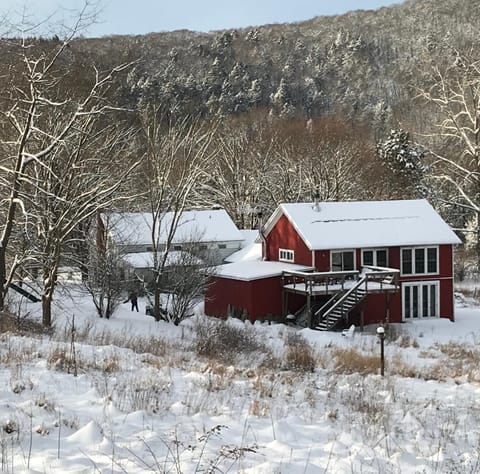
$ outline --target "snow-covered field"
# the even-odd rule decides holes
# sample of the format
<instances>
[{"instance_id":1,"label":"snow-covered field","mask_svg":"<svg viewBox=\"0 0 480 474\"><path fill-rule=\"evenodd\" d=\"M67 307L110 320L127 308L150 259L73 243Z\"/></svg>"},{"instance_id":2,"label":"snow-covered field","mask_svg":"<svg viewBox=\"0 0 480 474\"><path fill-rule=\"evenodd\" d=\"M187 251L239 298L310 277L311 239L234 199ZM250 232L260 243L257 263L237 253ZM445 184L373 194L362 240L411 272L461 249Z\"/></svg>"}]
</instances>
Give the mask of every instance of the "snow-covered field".
<instances>
[{"instance_id":1,"label":"snow-covered field","mask_svg":"<svg viewBox=\"0 0 480 474\"><path fill-rule=\"evenodd\" d=\"M386 343L386 378L378 375L379 346L373 327L352 337L291 328L283 325L253 325L234 320L223 323L197 316L176 327L143 315L144 302L140 302L140 313L132 313L124 304L110 322L98 319L88 298L73 290L72 297L57 298L56 329L54 336L0 334L0 471L12 473L191 473L195 472L268 473L480 473L480 313L472 301L458 300L455 324L444 320L419 321L391 328ZM24 305L21 310L36 315L39 304ZM213 333L225 343L212 344ZM74 317L76 330L72 343L71 326Z\"/></svg>"}]
</instances>

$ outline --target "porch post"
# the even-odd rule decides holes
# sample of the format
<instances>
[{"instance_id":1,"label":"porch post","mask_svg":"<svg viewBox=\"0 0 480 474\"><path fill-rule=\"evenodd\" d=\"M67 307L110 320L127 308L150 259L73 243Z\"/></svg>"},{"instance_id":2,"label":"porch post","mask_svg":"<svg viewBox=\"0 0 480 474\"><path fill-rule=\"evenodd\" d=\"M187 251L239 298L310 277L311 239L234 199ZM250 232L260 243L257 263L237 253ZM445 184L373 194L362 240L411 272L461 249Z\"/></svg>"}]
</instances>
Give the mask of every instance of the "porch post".
<instances>
[{"instance_id":1,"label":"porch post","mask_svg":"<svg viewBox=\"0 0 480 474\"><path fill-rule=\"evenodd\" d=\"M307 323L309 328L311 329L312 327L311 307L311 295L310 290L307 294L307 304L306 308L307 312Z\"/></svg>"},{"instance_id":2,"label":"porch post","mask_svg":"<svg viewBox=\"0 0 480 474\"><path fill-rule=\"evenodd\" d=\"M386 323L388 324L390 321L390 294L388 291L386 294Z\"/></svg>"},{"instance_id":3,"label":"porch post","mask_svg":"<svg viewBox=\"0 0 480 474\"><path fill-rule=\"evenodd\" d=\"M360 327L362 333L364 329L364 306L362 303L361 307L360 318Z\"/></svg>"}]
</instances>

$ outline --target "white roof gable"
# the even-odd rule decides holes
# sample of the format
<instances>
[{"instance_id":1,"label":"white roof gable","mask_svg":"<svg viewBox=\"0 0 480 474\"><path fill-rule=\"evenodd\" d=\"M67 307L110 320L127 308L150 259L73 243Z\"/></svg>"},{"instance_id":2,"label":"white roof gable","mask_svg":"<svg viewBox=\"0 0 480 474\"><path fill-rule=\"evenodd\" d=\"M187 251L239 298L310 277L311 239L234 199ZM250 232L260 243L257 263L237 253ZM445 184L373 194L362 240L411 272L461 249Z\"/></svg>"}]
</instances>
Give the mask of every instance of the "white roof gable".
<instances>
[{"instance_id":1,"label":"white roof gable","mask_svg":"<svg viewBox=\"0 0 480 474\"><path fill-rule=\"evenodd\" d=\"M183 212L172 243L205 242L217 242L242 241L244 238L225 210L196 210ZM108 225L110 233L116 243L127 245L151 245L152 214L148 213L113 213L108 215ZM168 231L174 214L169 212L162 216L160 224L159 243L167 242Z\"/></svg>"},{"instance_id":2,"label":"white roof gable","mask_svg":"<svg viewBox=\"0 0 480 474\"><path fill-rule=\"evenodd\" d=\"M456 244L462 242L426 200L397 200L391 201L321 202L316 206L312 203L293 203L281 204L266 224L266 233L270 231L280 216L284 213L311 250L353 248L447 244Z\"/></svg>"}]
</instances>

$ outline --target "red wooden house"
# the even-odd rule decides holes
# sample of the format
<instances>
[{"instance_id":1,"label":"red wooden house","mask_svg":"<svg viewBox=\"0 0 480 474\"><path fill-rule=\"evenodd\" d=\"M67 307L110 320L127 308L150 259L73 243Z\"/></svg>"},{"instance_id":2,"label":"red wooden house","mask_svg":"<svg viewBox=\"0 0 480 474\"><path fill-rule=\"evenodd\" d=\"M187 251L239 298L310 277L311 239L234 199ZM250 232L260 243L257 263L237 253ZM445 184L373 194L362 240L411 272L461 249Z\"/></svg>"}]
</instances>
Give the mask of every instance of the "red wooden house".
<instances>
[{"instance_id":1,"label":"red wooden house","mask_svg":"<svg viewBox=\"0 0 480 474\"><path fill-rule=\"evenodd\" d=\"M326 330L345 324L368 324L376 322L398 322L438 317L454 319L453 284L453 246L461 241L426 200L400 200L396 201L301 203L281 204L261 229L262 255L256 260L248 260L219 266L206 295L205 310L207 315L222 317L237 315L252 320L295 320L311 327Z\"/></svg>"}]
</instances>

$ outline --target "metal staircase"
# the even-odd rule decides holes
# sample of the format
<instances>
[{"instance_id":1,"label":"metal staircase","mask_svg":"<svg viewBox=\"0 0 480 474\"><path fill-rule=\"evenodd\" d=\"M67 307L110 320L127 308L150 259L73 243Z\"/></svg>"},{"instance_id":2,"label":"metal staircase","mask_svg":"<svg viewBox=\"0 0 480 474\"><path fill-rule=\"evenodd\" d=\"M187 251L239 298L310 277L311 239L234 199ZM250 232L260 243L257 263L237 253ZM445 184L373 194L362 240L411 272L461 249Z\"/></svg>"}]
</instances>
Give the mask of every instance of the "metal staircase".
<instances>
[{"instance_id":1,"label":"metal staircase","mask_svg":"<svg viewBox=\"0 0 480 474\"><path fill-rule=\"evenodd\" d=\"M346 320L348 313L362 301L364 300L367 294L367 284L366 286L367 277L362 277L351 289L336 295L331 299L327 303L314 313L314 320L316 323L315 329L325 331L333 329L341 320Z\"/></svg>"}]
</instances>

